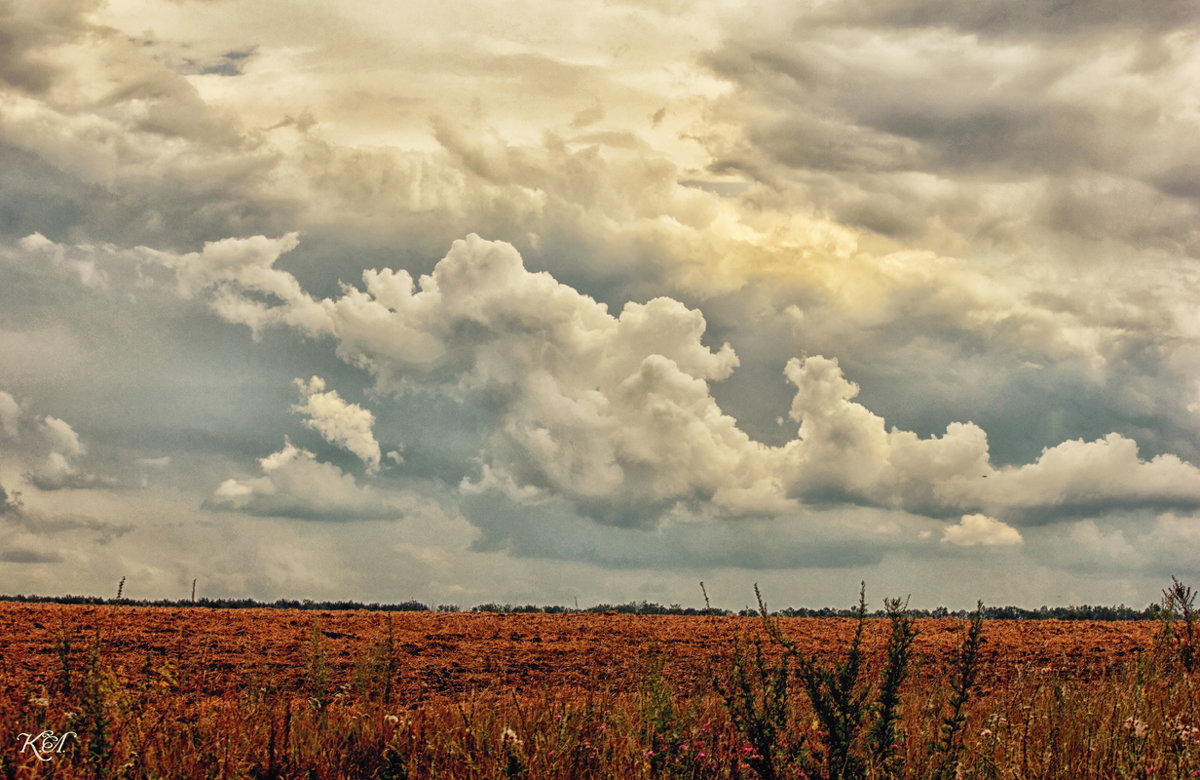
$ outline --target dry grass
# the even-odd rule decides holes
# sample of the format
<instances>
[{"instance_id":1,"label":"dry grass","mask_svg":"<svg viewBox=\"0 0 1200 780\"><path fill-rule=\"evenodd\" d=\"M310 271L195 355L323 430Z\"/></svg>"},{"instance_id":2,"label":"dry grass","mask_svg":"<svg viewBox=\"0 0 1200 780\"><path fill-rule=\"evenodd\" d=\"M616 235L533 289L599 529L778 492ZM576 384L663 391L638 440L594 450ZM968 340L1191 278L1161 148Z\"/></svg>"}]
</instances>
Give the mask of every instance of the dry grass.
<instances>
[{"instance_id":1,"label":"dry grass","mask_svg":"<svg viewBox=\"0 0 1200 780\"><path fill-rule=\"evenodd\" d=\"M110 642L102 627L89 635L62 635L55 669L43 689L29 690L12 657L0 664L0 776L8 778L612 778L754 778L765 771L728 695L731 683L744 684L753 707L767 696L755 676L750 645L713 647L707 669L688 675L671 674L674 660L666 650L647 643L629 679L570 688L545 688L518 696L510 687L432 698L410 705L401 699L396 681L403 652L388 634L363 652L353 670L334 670L325 661L322 634L313 629L301 681L261 671L241 677L235 687L216 695L204 652L184 649L171 659L141 659ZM1185 621L1164 624L1158 643L1102 674L1079 677L1067 670L1029 668L994 690L973 690L962 704L951 778L1200 778L1200 704L1197 671L1181 659L1192 658ZM945 770L946 720L958 695L948 673L916 666L904 677L889 727L896 741L884 761L870 742L871 710L864 711L850 749L862 758L849 776L926 778ZM822 722L794 671L781 691L783 710L775 714L770 773L778 777L824 777L831 771L822 754ZM864 638L863 702L873 701L888 677L886 621L872 623ZM22 747L20 733L76 733L63 752L44 762ZM766 680L785 654L761 623L756 632L763 649Z\"/></svg>"}]
</instances>

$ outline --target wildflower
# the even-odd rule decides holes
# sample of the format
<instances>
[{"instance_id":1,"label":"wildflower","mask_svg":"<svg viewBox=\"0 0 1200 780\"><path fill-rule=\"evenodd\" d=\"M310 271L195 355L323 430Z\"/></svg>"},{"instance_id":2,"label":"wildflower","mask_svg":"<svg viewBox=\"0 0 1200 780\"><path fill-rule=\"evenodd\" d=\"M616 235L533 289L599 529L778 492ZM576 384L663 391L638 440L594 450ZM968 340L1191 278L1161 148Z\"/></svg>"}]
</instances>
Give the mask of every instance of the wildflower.
<instances>
[{"instance_id":1,"label":"wildflower","mask_svg":"<svg viewBox=\"0 0 1200 780\"><path fill-rule=\"evenodd\" d=\"M391 714L387 714L384 718L385 722L391 725L395 726L399 724L399 720L398 716Z\"/></svg>"},{"instance_id":2,"label":"wildflower","mask_svg":"<svg viewBox=\"0 0 1200 780\"><path fill-rule=\"evenodd\" d=\"M1126 730L1132 732L1134 737L1140 739L1145 737L1148 732L1148 724L1144 721L1131 716L1125 720L1124 725Z\"/></svg>"},{"instance_id":3,"label":"wildflower","mask_svg":"<svg viewBox=\"0 0 1200 780\"><path fill-rule=\"evenodd\" d=\"M1200 728L1194 727L1190 727L1181 720L1177 720L1174 725L1179 738L1184 742L1195 742L1200 743Z\"/></svg>"},{"instance_id":4,"label":"wildflower","mask_svg":"<svg viewBox=\"0 0 1200 780\"><path fill-rule=\"evenodd\" d=\"M511 728L506 727L502 733L502 743L506 746L518 746L524 743Z\"/></svg>"}]
</instances>

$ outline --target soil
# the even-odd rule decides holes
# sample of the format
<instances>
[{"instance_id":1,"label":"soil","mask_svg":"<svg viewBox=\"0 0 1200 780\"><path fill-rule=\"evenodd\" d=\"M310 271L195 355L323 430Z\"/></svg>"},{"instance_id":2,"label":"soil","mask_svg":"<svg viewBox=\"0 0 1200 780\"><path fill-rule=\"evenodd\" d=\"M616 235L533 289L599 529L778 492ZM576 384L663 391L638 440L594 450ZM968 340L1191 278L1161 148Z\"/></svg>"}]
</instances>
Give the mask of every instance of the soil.
<instances>
[{"instance_id":1,"label":"soil","mask_svg":"<svg viewBox=\"0 0 1200 780\"><path fill-rule=\"evenodd\" d=\"M662 662L662 674L680 686L704 681L709 665L730 657L733 640L762 634L758 618L570 614L560 615L181 608L0 603L0 691L35 693L51 689L66 660L73 669L80 669L98 639L104 661L125 682L137 682L169 670L188 676L188 690L196 695L226 696L247 685L272 685L300 691L314 659L323 659L333 684L348 684L372 649L384 641L390 621L398 665L397 690L411 705L429 699L501 691L525 696L550 687L599 690L629 686L655 657ZM1090 680L1152 646L1155 626L1149 622L988 621L984 625L983 663L980 684L985 690L1005 685L1016 676L1037 671ZM964 637L965 621L921 619L915 644L916 675L944 675ZM840 657L853 634L854 620L833 618L781 619L783 632L806 651L820 658ZM888 632L887 620L867 620L864 646L872 660L881 656Z\"/></svg>"}]
</instances>

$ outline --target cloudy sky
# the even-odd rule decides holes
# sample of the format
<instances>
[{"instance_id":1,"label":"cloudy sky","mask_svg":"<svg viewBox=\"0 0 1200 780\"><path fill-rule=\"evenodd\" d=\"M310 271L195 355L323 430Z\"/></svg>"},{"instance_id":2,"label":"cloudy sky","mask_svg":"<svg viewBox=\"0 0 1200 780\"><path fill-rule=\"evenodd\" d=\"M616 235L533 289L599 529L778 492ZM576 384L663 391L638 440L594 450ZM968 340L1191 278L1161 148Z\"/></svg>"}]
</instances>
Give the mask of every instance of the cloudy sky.
<instances>
[{"instance_id":1,"label":"cloudy sky","mask_svg":"<svg viewBox=\"0 0 1200 780\"><path fill-rule=\"evenodd\" d=\"M378 3L354 0L0 0L0 593L79 593L157 598L229 597L564 604L644 600L700 606L703 579L716 606L742 607L758 581L774 605L848 605L865 579L869 598L912 593L913 605L1151 603L1172 575L1200 585L1200 32L1200 12L1194 2L877 0Z\"/></svg>"}]
</instances>

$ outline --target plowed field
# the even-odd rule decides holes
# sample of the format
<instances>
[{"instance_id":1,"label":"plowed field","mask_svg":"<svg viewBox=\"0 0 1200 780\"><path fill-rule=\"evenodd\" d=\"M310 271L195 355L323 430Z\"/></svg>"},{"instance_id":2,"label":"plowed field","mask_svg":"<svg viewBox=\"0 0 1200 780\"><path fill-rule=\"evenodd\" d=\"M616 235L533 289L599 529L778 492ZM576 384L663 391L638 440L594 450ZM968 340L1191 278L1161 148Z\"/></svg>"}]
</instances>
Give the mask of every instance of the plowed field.
<instances>
[{"instance_id":1,"label":"plowed field","mask_svg":"<svg viewBox=\"0 0 1200 780\"><path fill-rule=\"evenodd\" d=\"M320 654L335 684L349 681L366 650L382 640L392 622L393 646L399 662L398 690L410 703L487 691L524 694L547 688L621 688L636 677L649 652L658 652L666 678L684 684L704 674L707 664L728 655L733 638L758 633L762 624L755 618L572 614L564 615L521 614L397 613L260 609L232 610L0 603L0 680L9 695L29 696L51 687L63 664L62 639L72 642L67 664L78 665L98 637L105 659L125 682L137 682L166 668L189 670L190 695L226 696L243 686L269 680L278 687L298 689L315 652ZM984 628L984 662L980 682L983 689L998 687L1018 674L1049 671L1076 679L1093 677L1117 662L1151 647L1154 624L1137 622L987 621ZM918 620L916 673L926 677L941 673L962 639L963 622L951 620ZM842 653L854 629L851 619L782 619L783 631L807 651L825 657ZM887 634L887 621L871 620L866 644L870 654L879 655Z\"/></svg>"}]
</instances>

